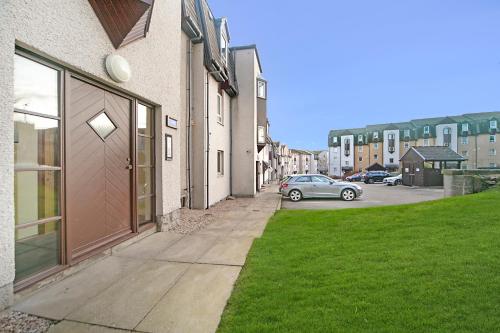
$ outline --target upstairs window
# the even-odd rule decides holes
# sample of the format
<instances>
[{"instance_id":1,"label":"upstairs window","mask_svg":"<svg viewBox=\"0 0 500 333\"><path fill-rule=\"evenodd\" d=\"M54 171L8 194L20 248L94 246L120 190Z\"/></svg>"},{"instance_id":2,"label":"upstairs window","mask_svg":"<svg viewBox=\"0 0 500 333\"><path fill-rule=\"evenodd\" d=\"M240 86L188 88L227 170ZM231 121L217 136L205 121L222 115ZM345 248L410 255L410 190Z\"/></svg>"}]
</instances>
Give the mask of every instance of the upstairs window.
<instances>
[{"instance_id":1,"label":"upstairs window","mask_svg":"<svg viewBox=\"0 0 500 333\"><path fill-rule=\"evenodd\" d=\"M430 126L424 126L424 134L430 134Z\"/></svg>"},{"instance_id":2,"label":"upstairs window","mask_svg":"<svg viewBox=\"0 0 500 333\"><path fill-rule=\"evenodd\" d=\"M429 146L430 144L429 139L424 139L424 146Z\"/></svg>"},{"instance_id":3,"label":"upstairs window","mask_svg":"<svg viewBox=\"0 0 500 333\"><path fill-rule=\"evenodd\" d=\"M409 129L405 129L404 132L404 136L405 138L409 138L410 136L410 130Z\"/></svg>"},{"instance_id":4,"label":"upstairs window","mask_svg":"<svg viewBox=\"0 0 500 333\"><path fill-rule=\"evenodd\" d=\"M489 140L490 143L495 143L496 141L496 135L490 135Z\"/></svg>"},{"instance_id":5,"label":"upstairs window","mask_svg":"<svg viewBox=\"0 0 500 333\"><path fill-rule=\"evenodd\" d=\"M388 135L388 150L390 153L394 153L395 151L395 134L391 134L393 133L389 134Z\"/></svg>"},{"instance_id":6,"label":"upstairs window","mask_svg":"<svg viewBox=\"0 0 500 333\"><path fill-rule=\"evenodd\" d=\"M338 143L338 138L337 137L333 137L333 143L336 144Z\"/></svg>"},{"instance_id":7,"label":"upstairs window","mask_svg":"<svg viewBox=\"0 0 500 333\"><path fill-rule=\"evenodd\" d=\"M379 144L377 143L374 144L374 149L377 150L378 150L379 146Z\"/></svg>"},{"instance_id":8,"label":"upstairs window","mask_svg":"<svg viewBox=\"0 0 500 333\"><path fill-rule=\"evenodd\" d=\"M363 143L363 135L358 135L358 143Z\"/></svg>"},{"instance_id":9,"label":"upstairs window","mask_svg":"<svg viewBox=\"0 0 500 333\"><path fill-rule=\"evenodd\" d=\"M463 145L468 145L469 143L469 137L465 136L463 136L461 141Z\"/></svg>"},{"instance_id":10,"label":"upstairs window","mask_svg":"<svg viewBox=\"0 0 500 333\"><path fill-rule=\"evenodd\" d=\"M219 93L217 96L217 120L219 124L223 125L224 121L224 117L223 106L222 97Z\"/></svg>"},{"instance_id":11,"label":"upstairs window","mask_svg":"<svg viewBox=\"0 0 500 333\"><path fill-rule=\"evenodd\" d=\"M363 146L358 146L358 152L361 153L363 152Z\"/></svg>"},{"instance_id":12,"label":"upstairs window","mask_svg":"<svg viewBox=\"0 0 500 333\"><path fill-rule=\"evenodd\" d=\"M494 148L490 149L489 150L489 155L492 156L496 156L496 149Z\"/></svg>"},{"instance_id":13,"label":"upstairs window","mask_svg":"<svg viewBox=\"0 0 500 333\"><path fill-rule=\"evenodd\" d=\"M225 35L221 33L221 36L220 41L221 45L220 50L222 58L225 64L227 65L228 59L228 42Z\"/></svg>"},{"instance_id":14,"label":"upstairs window","mask_svg":"<svg viewBox=\"0 0 500 333\"><path fill-rule=\"evenodd\" d=\"M452 137L452 131L450 127L445 127L443 130L443 145L447 147L448 147L451 145Z\"/></svg>"},{"instance_id":15,"label":"upstairs window","mask_svg":"<svg viewBox=\"0 0 500 333\"><path fill-rule=\"evenodd\" d=\"M379 136L378 132L373 132L373 139L378 139L379 137Z\"/></svg>"},{"instance_id":16,"label":"upstairs window","mask_svg":"<svg viewBox=\"0 0 500 333\"><path fill-rule=\"evenodd\" d=\"M259 98L266 99L267 91L266 82L262 80L258 80L257 83L257 95Z\"/></svg>"},{"instance_id":17,"label":"upstairs window","mask_svg":"<svg viewBox=\"0 0 500 333\"><path fill-rule=\"evenodd\" d=\"M469 130L469 124L467 123L463 123L462 126L462 132L468 132Z\"/></svg>"},{"instance_id":18,"label":"upstairs window","mask_svg":"<svg viewBox=\"0 0 500 333\"><path fill-rule=\"evenodd\" d=\"M497 120L490 120L489 125L490 123L490 129L497 129Z\"/></svg>"},{"instance_id":19,"label":"upstairs window","mask_svg":"<svg viewBox=\"0 0 500 333\"><path fill-rule=\"evenodd\" d=\"M404 144L404 148L407 149L409 149L410 146L408 142L405 142Z\"/></svg>"},{"instance_id":20,"label":"upstairs window","mask_svg":"<svg viewBox=\"0 0 500 333\"><path fill-rule=\"evenodd\" d=\"M258 143L260 144L265 143L265 131L264 126L258 126Z\"/></svg>"},{"instance_id":21,"label":"upstairs window","mask_svg":"<svg viewBox=\"0 0 500 333\"><path fill-rule=\"evenodd\" d=\"M345 157L350 156L350 139L346 138L345 140L344 138L344 155L347 156Z\"/></svg>"}]
</instances>

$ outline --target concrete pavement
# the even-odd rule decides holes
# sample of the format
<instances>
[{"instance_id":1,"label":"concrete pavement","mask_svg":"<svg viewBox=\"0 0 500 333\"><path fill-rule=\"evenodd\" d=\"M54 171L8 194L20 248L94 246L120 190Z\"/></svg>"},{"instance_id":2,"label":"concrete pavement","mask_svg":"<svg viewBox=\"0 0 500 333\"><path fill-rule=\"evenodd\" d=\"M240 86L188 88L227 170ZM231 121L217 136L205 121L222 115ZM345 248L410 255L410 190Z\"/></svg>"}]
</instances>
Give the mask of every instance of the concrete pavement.
<instances>
[{"instance_id":1,"label":"concrete pavement","mask_svg":"<svg viewBox=\"0 0 500 333\"><path fill-rule=\"evenodd\" d=\"M189 235L170 233L156 233L126 247L119 247L108 256L62 280L51 284L26 297L16 304L12 309L60 321L49 332L103 333L114 332L214 332L217 328L221 315L254 239L261 236L269 219L277 209L280 201L276 186L269 186L266 191L261 193L255 198L241 198L227 204L228 208L224 210L224 202L217 212L218 219L203 229Z\"/></svg>"}]
</instances>

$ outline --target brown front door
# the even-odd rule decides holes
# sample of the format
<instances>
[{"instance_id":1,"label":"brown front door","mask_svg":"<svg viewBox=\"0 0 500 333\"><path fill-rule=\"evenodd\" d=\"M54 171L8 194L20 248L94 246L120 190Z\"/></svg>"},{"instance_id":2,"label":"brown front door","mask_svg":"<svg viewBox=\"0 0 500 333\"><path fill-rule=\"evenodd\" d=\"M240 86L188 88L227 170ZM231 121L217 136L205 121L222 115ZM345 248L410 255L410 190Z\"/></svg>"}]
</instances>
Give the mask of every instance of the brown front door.
<instances>
[{"instance_id":1,"label":"brown front door","mask_svg":"<svg viewBox=\"0 0 500 333\"><path fill-rule=\"evenodd\" d=\"M132 162L131 129L132 102L128 99L72 77L68 85L69 99L66 117L66 205L68 249L69 261L86 255L132 232L131 187Z\"/></svg>"}]
</instances>

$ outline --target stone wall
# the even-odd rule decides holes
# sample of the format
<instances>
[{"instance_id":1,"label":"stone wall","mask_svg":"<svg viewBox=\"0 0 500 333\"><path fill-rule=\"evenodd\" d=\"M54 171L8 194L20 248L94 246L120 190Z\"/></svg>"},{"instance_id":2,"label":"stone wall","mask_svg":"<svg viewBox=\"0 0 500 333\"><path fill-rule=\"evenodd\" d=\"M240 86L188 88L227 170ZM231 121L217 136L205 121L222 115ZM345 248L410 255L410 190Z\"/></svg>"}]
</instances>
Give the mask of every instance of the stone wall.
<instances>
[{"instance_id":1,"label":"stone wall","mask_svg":"<svg viewBox=\"0 0 500 333\"><path fill-rule=\"evenodd\" d=\"M474 170L443 170L444 180L444 187L445 197L455 196L475 193L483 191L494 185L499 183L500 179L500 169L491 169L485 170L478 169Z\"/></svg>"}]
</instances>

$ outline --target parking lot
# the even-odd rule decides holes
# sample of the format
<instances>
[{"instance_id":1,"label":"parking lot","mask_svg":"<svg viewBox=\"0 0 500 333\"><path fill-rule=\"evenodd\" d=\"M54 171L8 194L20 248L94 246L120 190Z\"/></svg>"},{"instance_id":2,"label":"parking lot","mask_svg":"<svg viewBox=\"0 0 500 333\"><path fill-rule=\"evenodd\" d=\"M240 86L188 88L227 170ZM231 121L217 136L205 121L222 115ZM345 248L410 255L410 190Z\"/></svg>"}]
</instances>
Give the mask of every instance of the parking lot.
<instances>
[{"instance_id":1,"label":"parking lot","mask_svg":"<svg viewBox=\"0 0 500 333\"><path fill-rule=\"evenodd\" d=\"M304 199L299 202L293 202L285 196L282 201L282 209L331 209L358 208L374 206L391 205L413 203L438 199L443 198L444 192L442 188L406 187L408 186L389 186L381 184L374 184L370 185L362 183L358 183L363 189L363 195L351 202L346 202L339 199Z\"/></svg>"}]
</instances>

